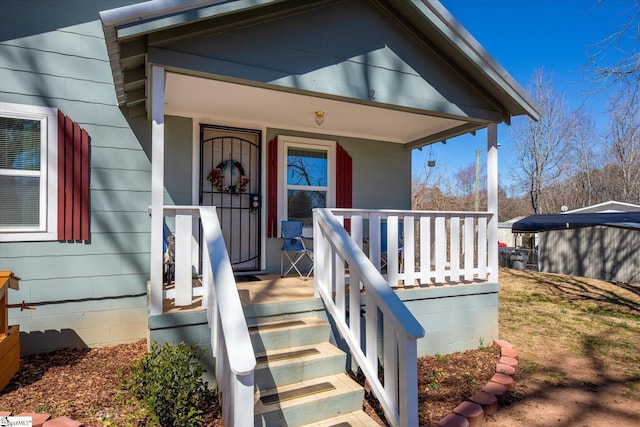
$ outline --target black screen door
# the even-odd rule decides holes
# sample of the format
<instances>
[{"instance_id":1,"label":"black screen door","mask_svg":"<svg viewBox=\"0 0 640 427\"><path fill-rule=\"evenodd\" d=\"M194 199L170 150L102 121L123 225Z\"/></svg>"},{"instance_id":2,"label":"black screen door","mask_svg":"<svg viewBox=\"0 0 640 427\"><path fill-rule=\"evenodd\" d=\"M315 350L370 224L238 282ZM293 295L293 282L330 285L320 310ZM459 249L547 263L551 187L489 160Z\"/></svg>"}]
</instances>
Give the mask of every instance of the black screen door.
<instances>
[{"instance_id":1,"label":"black screen door","mask_svg":"<svg viewBox=\"0 0 640 427\"><path fill-rule=\"evenodd\" d=\"M208 125L201 125L200 138L200 204L206 206L216 206L228 252L234 271L256 271L260 269L260 237L261 199L260 188L261 166L260 151L261 131L231 128Z\"/></svg>"}]
</instances>

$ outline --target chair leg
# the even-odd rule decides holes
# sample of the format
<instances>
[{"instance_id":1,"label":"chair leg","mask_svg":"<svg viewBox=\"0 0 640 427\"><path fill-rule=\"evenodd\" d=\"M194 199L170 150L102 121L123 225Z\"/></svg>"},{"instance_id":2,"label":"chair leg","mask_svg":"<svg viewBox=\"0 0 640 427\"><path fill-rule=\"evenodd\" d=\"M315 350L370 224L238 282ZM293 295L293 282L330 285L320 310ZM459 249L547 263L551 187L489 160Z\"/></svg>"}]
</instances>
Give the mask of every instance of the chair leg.
<instances>
[{"instance_id":1,"label":"chair leg","mask_svg":"<svg viewBox=\"0 0 640 427\"><path fill-rule=\"evenodd\" d=\"M298 275L300 279L304 280L308 279L311 274L313 270L313 261L308 253L304 252L298 253L292 258L287 251L281 251L281 277L286 276L291 270L295 270ZM312 266L309 271L306 275L301 272L298 263L306 256L312 262ZM285 256L290 265L285 269L284 266L284 260Z\"/></svg>"}]
</instances>

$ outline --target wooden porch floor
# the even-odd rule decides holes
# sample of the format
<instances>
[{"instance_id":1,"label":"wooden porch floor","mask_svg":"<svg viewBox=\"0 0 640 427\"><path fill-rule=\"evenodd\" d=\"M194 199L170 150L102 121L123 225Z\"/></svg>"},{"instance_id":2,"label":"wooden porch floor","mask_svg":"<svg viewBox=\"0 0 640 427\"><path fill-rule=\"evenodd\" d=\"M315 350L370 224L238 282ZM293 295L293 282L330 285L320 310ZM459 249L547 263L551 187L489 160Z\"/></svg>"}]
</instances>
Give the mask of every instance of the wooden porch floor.
<instances>
[{"instance_id":1,"label":"wooden porch floor","mask_svg":"<svg viewBox=\"0 0 640 427\"><path fill-rule=\"evenodd\" d=\"M280 277L277 273L273 275L259 275L253 276L253 280L238 281L237 286L242 306L265 303L283 302L310 299L314 299L314 282L313 277L307 280L302 280L295 276ZM163 303L163 313L175 313L201 310L202 297L196 297L191 305L176 307L173 300L164 299ZM201 286L200 279L194 279L193 286L196 287ZM165 285L165 289L171 289L174 285Z\"/></svg>"},{"instance_id":2,"label":"wooden porch floor","mask_svg":"<svg viewBox=\"0 0 640 427\"><path fill-rule=\"evenodd\" d=\"M314 298L314 283L313 276L306 280L302 280L296 276L281 277L277 274L251 276L252 280L241 280L237 282L237 286L242 306L271 303L306 300ZM163 313L177 313L202 310L201 297L196 297L191 305L187 306L176 307L174 301L166 299L163 302ZM480 284L489 282L477 279L471 281L451 283L447 282L438 284L420 284L416 282L413 287L407 289L416 289L454 286L464 284ZM200 279L193 279L193 287L201 286ZM406 289L400 282L396 290ZM174 285L165 285L165 289L171 289Z\"/></svg>"}]
</instances>

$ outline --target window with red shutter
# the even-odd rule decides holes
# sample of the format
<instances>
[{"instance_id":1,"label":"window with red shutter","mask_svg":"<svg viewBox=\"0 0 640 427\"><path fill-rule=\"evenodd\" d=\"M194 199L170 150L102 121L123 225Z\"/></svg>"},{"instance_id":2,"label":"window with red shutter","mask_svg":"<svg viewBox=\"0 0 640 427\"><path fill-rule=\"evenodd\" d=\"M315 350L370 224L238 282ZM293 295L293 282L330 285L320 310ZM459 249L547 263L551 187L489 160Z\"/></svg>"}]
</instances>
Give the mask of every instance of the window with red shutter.
<instances>
[{"instance_id":1,"label":"window with red shutter","mask_svg":"<svg viewBox=\"0 0 640 427\"><path fill-rule=\"evenodd\" d=\"M55 108L42 107L1 102L0 110L0 241L44 241L48 240L85 241L89 239L89 147L90 139L86 131Z\"/></svg>"},{"instance_id":2,"label":"window with red shutter","mask_svg":"<svg viewBox=\"0 0 640 427\"><path fill-rule=\"evenodd\" d=\"M334 141L328 141L286 136L278 136L268 142L268 192L267 223L268 237L278 237L278 223L283 220L298 220L303 222L307 228L312 226L311 212L314 207L352 207L352 160L348 153Z\"/></svg>"}]
</instances>

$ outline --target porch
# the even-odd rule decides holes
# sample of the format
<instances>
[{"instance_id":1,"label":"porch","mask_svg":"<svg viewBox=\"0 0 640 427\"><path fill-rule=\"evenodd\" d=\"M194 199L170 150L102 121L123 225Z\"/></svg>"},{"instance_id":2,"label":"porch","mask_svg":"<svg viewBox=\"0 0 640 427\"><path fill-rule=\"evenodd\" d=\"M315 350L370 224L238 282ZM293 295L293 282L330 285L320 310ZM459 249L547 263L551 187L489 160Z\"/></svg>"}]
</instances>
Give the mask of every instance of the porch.
<instances>
[{"instance_id":1,"label":"porch","mask_svg":"<svg viewBox=\"0 0 640 427\"><path fill-rule=\"evenodd\" d=\"M314 290L315 284L313 276L307 280L303 280L294 275L282 277L278 274L267 274L245 275L241 274L236 277L236 286L242 307L246 307L261 304L286 304L298 301L315 300ZM444 283L436 285L428 284L420 284L410 287L405 287L402 281L395 289L403 300L402 291L412 291L432 289L449 289L453 292L457 292L452 287L456 286L460 289L471 284L476 285L489 284L488 281L475 280L471 282L463 282L454 284ZM174 299L163 299L163 315L190 312L203 310L202 297L193 297L191 304L184 306L177 306ZM193 289L203 286L200 278L193 278L192 283ZM171 283L163 285L164 293L175 288L175 283Z\"/></svg>"},{"instance_id":2,"label":"porch","mask_svg":"<svg viewBox=\"0 0 640 427\"><path fill-rule=\"evenodd\" d=\"M241 304L244 308L255 304L286 303L294 301L315 299L314 294L314 284L313 277L306 281L294 276L281 277L277 274L254 274L247 275L241 274L236 276L236 285ZM193 297L191 304L184 306L177 306L174 299L163 299L163 315L196 311L203 310L202 297ZM192 287L197 288L202 286L201 278L193 278ZM175 283L164 284L163 289L165 293L175 288Z\"/></svg>"},{"instance_id":3,"label":"porch","mask_svg":"<svg viewBox=\"0 0 640 427\"><path fill-rule=\"evenodd\" d=\"M164 208L165 220L175 237L175 283L168 287L151 281L150 286L150 339L154 341L184 340L212 349L207 364L221 392L237 403L254 398L254 374L259 351L255 346L253 329L297 319L294 323L315 318L327 324L329 345L339 347L347 356L347 369L362 369L367 377L393 425L413 425L412 421L400 418L417 416L414 388L416 359L419 355L452 352L476 347L482 342L497 337L497 284L491 273L497 273L497 249L488 244L494 240L495 216L486 212L428 212L338 209L317 209L314 213L315 276L312 280L256 274L255 280L236 280L228 255L216 208L173 206ZM385 381L378 379L378 364L385 367ZM229 411L241 410L234 403L227 401ZM161 311L152 302L158 298L162 300ZM382 252L382 239L386 239L387 254Z\"/></svg>"},{"instance_id":4,"label":"porch","mask_svg":"<svg viewBox=\"0 0 640 427\"><path fill-rule=\"evenodd\" d=\"M497 282L497 247L488 244L496 234L494 214L486 212L401 211L344 209L326 209L342 225L346 220L349 236L391 288L400 291ZM203 308L203 271L201 239L200 206L164 206L164 220L169 234L175 238L175 252L174 279L169 284L159 280L150 282L150 314L155 315ZM317 297L314 279L302 280L294 275L283 277L274 273L237 273L233 277L243 306L264 303L304 299ZM347 265L342 282L348 287L350 280L350 271ZM324 259L316 260L316 268L323 268ZM153 301L162 300L161 310ZM157 263L153 270L166 268ZM316 256L320 253L316 247Z\"/></svg>"}]
</instances>

